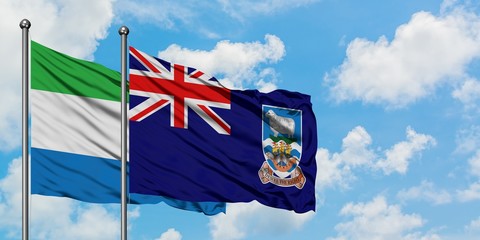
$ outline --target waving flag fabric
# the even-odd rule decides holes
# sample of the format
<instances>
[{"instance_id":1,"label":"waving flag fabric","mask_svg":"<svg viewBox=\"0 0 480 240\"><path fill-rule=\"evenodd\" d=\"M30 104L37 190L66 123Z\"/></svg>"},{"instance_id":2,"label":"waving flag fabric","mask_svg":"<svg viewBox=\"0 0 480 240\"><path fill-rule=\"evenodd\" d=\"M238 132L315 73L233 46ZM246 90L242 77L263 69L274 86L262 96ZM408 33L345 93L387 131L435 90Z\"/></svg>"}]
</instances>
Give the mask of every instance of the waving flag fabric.
<instances>
[{"instance_id":1,"label":"waving flag fabric","mask_svg":"<svg viewBox=\"0 0 480 240\"><path fill-rule=\"evenodd\" d=\"M83 201L97 203L120 203L120 171L121 167L120 156L120 81L121 77L119 73L98 64L73 58L50 49L32 41L31 46L32 52L31 61L32 71L31 76L32 129L31 160L31 190L33 194L68 197ZM171 198L138 194L130 194L128 202L137 204L164 202L172 206L183 209L203 212L210 215L225 211L225 203L200 203L180 201Z\"/></svg>"},{"instance_id":2,"label":"waving flag fabric","mask_svg":"<svg viewBox=\"0 0 480 240\"><path fill-rule=\"evenodd\" d=\"M131 164L130 191L136 193L167 196L182 200L197 201L249 202L254 200L272 207L286 209L301 213L315 209L315 182L316 170L315 153L317 148L316 123L309 96L300 93L278 90L268 93L261 93L255 90L238 91L225 88L213 77L193 68L171 63L148 55L130 46L130 158Z\"/></svg>"}]
</instances>

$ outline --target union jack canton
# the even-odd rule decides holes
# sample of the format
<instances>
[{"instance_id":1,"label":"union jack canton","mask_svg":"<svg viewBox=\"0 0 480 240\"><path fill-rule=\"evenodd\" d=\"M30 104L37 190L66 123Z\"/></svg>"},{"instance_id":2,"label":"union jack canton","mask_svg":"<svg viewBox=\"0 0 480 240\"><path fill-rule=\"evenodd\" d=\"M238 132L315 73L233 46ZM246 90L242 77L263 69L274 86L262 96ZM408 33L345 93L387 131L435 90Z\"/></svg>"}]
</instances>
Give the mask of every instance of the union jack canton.
<instances>
[{"instance_id":1,"label":"union jack canton","mask_svg":"<svg viewBox=\"0 0 480 240\"><path fill-rule=\"evenodd\" d=\"M145 101L130 109L130 120L138 122L143 120L164 107L170 106L170 126L178 128L188 129L188 107L196 113L211 127L220 134L230 135L231 131L230 125L219 115L213 111L211 107L226 109L230 109L230 90L224 87L214 78L194 68L184 66L177 64L173 64L163 60L152 57L130 46L130 55L140 63L144 69L130 69L130 95L145 97Z\"/></svg>"}]
</instances>

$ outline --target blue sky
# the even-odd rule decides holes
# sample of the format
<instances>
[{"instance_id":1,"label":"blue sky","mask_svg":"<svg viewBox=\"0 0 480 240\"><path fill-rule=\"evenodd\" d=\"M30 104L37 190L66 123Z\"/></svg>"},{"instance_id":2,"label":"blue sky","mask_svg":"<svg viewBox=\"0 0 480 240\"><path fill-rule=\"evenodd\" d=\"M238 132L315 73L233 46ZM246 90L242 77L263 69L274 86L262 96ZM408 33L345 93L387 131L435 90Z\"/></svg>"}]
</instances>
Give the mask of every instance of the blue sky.
<instances>
[{"instance_id":1,"label":"blue sky","mask_svg":"<svg viewBox=\"0 0 480 240\"><path fill-rule=\"evenodd\" d=\"M301 214L266 207L254 202L227 205L227 214L211 217L171 208L163 204L129 207L130 239L413 239L478 239L480 233L480 73L480 6L476 1L438 0L411 1L297 0L232 1L228 0L207 1L101 0L76 1L30 0L2 0L0 4L0 26L2 30L1 59L2 63L0 121L0 239L19 239L21 230L20 133L21 112L21 31L18 25L21 19L28 18L32 22L31 35L33 40L70 55L94 61L119 71L119 27L126 24L130 29L129 44L145 52L175 62L196 67L215 76L229 87L267 91L279 88L311 94L318 127L317 176L316 186L317 212ZM31 231L32 239L119 239L119 205L87 204L64 198L32 196Z\"/></svg>"}]
</instances>

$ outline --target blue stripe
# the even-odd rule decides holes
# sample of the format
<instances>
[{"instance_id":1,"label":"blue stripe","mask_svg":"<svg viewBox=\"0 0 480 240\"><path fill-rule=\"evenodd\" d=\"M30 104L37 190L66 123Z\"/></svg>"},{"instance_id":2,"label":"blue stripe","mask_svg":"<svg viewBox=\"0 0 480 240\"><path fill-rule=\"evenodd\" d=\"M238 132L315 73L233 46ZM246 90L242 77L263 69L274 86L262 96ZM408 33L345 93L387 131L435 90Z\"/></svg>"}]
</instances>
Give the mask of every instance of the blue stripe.
<instances>
[{"instance_id":1,"label":"blue stripe","mask_svg":"<svg viewBox=\"0 0 480 240\"><path fill-rule=\"evenodd\" d=\"M121 194L120 189L121 184L120 180L121 162L117 160L95 157L36 148L31 148L31 193L50 196L68 197L82 201L94 203L120 203L120 198ZM170 198L159 196L136 194L132 193L129 197L129 204L152 204L163 202L173 207L191 211L203 212L208 215L214 215L221 212L225 212L225 203L209 202L195 202L181 201Z\"/></svg>"}]
</instances>

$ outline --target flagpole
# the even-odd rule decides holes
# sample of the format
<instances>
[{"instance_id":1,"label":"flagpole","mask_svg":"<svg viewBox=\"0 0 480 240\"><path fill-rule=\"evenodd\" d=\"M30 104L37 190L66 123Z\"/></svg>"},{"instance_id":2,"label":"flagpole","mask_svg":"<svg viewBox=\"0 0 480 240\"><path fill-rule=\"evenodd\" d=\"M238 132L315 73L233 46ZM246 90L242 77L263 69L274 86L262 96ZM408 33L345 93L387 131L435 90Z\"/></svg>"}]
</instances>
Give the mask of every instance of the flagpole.
<instances>
[{"instance_id":1,"label":"flagpole","mask_svg":"<svg viewBox=\"0 0 480 240\"><path fill-rule=\"evenodd\" d=\"M122 75L121 84L121 150L121 240L127 240L127 126L127 60L127 37L129 30L126 26L122 26L119 30L119 33L121 37L121 77Z\"/></svg>"},{"instance_id":2,"label":"flagpole","mask_svg":"<svg viewBox=\"0 0 480 240\"><path fill-rule=\"evenodd\" d=\"M22 19L19 25L22 30L22 240L28 240L29 236L29 167L29 131L28 127L29 99L29 29L31 25L30 21L27 19Z\"/></svg>"}]
</instances>

